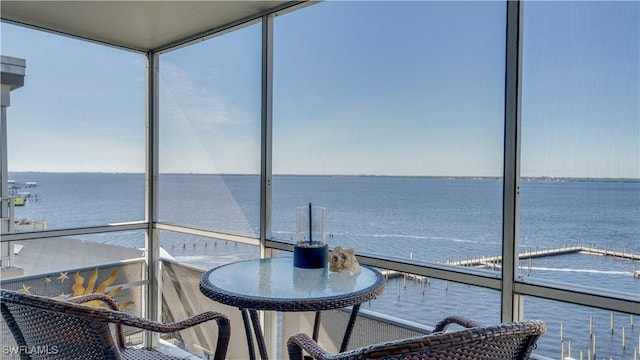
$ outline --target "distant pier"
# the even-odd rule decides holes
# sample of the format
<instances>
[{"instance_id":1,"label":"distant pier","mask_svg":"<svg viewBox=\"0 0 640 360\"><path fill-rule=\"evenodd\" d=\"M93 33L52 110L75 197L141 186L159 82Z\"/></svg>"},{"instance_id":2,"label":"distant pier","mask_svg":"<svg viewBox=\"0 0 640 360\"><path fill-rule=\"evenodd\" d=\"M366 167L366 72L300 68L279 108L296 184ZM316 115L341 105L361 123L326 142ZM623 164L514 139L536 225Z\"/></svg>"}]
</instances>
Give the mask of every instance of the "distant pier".
<instances>
[{"instance_id":1,"label":"distant pier","mask_svg":"<svg viewBox=\"0 0 640 360\"><path fill-rule=\"evenodd\" d=\"M553 248L539 249L523 252L519 254L519 260L526 260L530 259L579 253L584 253L602 256L608 256L636 261L640 261L640 255L632 252L614 250L599 248L594 246L576 245ZM460 260L446 260L445 264L450 265L468 267L485 267L497 269L501 267L502 261L502 256L481 256L468 259ZM393 278L402 276L406 277L423 278L420 276L416 276L393 270L383 270L383 275L387 278ZM635 263L632 271L635 278L640 278L640 270L636 270ZM409 255L413 260L413 252Z\"/></svg>"},{"instance_id":2,"label":"distant pier","mask_svg":"<svg viewBox=\"0 0 640 360\"><path fill-rule=\"evenodd\" d=\"M631 252L610 250L592 246L576 245L563 247L542 249L524 252L519 254L519 259L524 260L552 256L564 255L583 252L596 255L609 256L625 259L640 261L640 254L636 254ZM471 267L484 266L490 266L502 263L502 256L483 256L483 257L460 260L450 261L445 262L450 265Z\"/></svg>"}]
</instances>

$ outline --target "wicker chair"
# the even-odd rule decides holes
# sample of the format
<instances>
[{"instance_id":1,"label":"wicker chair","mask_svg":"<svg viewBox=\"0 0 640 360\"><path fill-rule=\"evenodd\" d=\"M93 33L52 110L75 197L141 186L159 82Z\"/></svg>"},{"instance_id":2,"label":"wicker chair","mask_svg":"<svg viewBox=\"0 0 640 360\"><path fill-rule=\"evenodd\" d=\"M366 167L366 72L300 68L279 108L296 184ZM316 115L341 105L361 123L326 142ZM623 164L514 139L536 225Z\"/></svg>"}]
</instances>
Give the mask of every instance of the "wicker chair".
<instances>
[{"instance_id":1,"label":"wicker chair","mask_svg":"<svg viewBox=\"0 0 640 360\"><path fill-rule=\"evenodd\" d=\"M91 294L70 299L65 301L6 290L0 290L0 310L17 343L21 359L80 359L84 360L95 359L178 359L153 350L126 347L123 325L163 333L176 332L210 320L215 320L219 329L215 354L215 359L221 360L225 358L230 336L230 324L228 318L223 314L215 312L206 312L175 323L159 323L118 311L118 306L112 298L103 294ZM81 303L99 299L112 309L90 307ZM110 323L115 324L117 345L110 329Z\"/></svg>"},{"instance_id":2,"label":"wicker chair","mask_svg":"<svg viewBox=\"0 0 640 360\"><path fill-rule=\"evenodd\" d=\"M464 360L504 360L508 359L519 360L528 359L538 339L546 330L545 324L539 320L505 323L494 326L484 326L471 320L461 317L448 317L438 323L432 334L377 344L348 351L334 355L327 353L312 339L307 334L298 334L291 337L287 343L290 360L297 360L308 359L308 356L303 357L303 349L314 359L338 359L342 360L361 359L383 359ZM450 324L457 324L465 328L456 331L444 332Z\"/></svg>"}]
</instances>

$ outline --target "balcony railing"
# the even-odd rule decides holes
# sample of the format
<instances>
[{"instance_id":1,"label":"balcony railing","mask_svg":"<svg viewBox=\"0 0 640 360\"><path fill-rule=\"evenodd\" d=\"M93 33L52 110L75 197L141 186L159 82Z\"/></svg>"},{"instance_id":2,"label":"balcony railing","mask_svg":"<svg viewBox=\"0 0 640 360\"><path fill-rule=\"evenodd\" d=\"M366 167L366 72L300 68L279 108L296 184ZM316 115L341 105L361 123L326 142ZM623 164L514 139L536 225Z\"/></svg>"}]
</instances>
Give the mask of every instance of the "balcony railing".
<instances>
[{"instance_id":1,"label":"balcony railing","mask_svg":"<svg viewBox=\"0 0 640 360\"><path fill-rule=\"evenodd\" d=\"M59 272L14 277L3 279L1 283L2 288L45 296L64 298L74 293L74 286L80 283L88 288L88 281L95 281L95 287L106 281L113 281L103 292L108 293L121 288L115 297L121 303L128 304L124 310L129 313L141 315L146 304L144 294L146 283L143 279L144 258L140 258L93 267L69 268ZM232 324L242 324L242 318L238 309L214 302L202 295L197 287L204 270L168 259L162 259L162 321L169 322L186 318L198 313L211 310L223 312L230 317ZM364 309L355 327L350 349L377 342L429 333L432 328L386 316ZM214 354L217 326L206 323L177 333L161 336L165 348L168 344L201 358L207 359ZM277 345L274 358L282 358L286 351L285 344L289 336L301 332L308 332L312 330L314 313L288 313L286 314L270 314L277 317ZM348 319L348 312L338 310L324 312L320 340L331 351L337 351L342 339L336 335L344 332L344 327ZM241 326L232 326L232 334L228 357L232 359L246 359L248 355L245 333ZM127 342L133 345L142 343L143 339L138 329L126 328ZM8 348L16 344L2 319L2 344Z\"/></svg>"}]
</instances>

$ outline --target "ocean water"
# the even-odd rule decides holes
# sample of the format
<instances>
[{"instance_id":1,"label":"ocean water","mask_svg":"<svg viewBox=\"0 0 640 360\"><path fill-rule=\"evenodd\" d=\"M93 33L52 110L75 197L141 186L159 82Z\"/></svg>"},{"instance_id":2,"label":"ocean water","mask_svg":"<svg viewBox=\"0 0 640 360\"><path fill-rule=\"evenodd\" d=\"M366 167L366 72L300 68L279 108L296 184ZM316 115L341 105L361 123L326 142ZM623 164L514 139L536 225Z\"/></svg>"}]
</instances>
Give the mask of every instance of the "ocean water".
<instances>
[{"instance_id":1,"label":"ocean water","mask_svg":"<svg viewBox=\"0 0 640 360\"><path fill-rule=\"evenodd\" d=\"M273 176L271 237L287 241L295 240L295 208L310 203L328 208L326 241L332 246L353 247L355 252L440 263L500 254L502 233L502 181L497 179L341 176ZM640 183L609 182L523 181L521 188L520 251L582 244L640 255ZM37 181L38 187L18 190L31 192L27 206L16 208L16 218L45 220L49 229L99 225L144 219L144 176L139 174L77 173L12 173L9 178L20 182ZM163 221L235 234L255 236L259 233L259 180L258 176L206 175L160 175L159 218ZM525 301L525 317L545 319L550 328L539 344L540 353L556 358L560 357L560 326L563 330L566 357L571 340L574 358L591 346L588 323L590 315L598 332L598 359L633 359L633 349L640 347L640 318L632 328L630 315L614 314L615 331L610 333L610 312L527 297ZM429 279L391 279L383 297L362 307L421 323L432 324L444 316L456 313L488 323L499 321L500 295L494 291ZM521 262L520 276L524 279L559 281L620 291L640 299L640 280L633 277L634 269L640 270L640 262L586 253L575 253ZM256 256L256 248L220 242L204 246L206 240L161 231L161 243L177 260L206 268L225 262ZM91 236L91 240L126 246L143 247L143 235L139 231ZM621 329L625 325L626 349L621 347Z\"/></svg>"}]
</instances>

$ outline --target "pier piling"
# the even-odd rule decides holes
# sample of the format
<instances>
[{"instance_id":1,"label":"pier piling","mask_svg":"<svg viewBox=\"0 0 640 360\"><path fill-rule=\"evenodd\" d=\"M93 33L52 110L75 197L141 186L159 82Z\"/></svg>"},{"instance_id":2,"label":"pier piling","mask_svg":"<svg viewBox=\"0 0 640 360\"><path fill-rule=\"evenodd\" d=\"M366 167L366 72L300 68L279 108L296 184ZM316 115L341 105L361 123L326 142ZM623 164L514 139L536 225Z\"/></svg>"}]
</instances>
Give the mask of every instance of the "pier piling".
<instances>
[{"instance_id":1,"label":"pier piling","mask_svg":"<svg viewBox=\"0 0 640 360\"><path fill-rule=\"evenodd\" d=\"M614 332L614 314L615 313L611 312L610 317L610 329L612 335Z\"/></svg>"}]
</instances>

